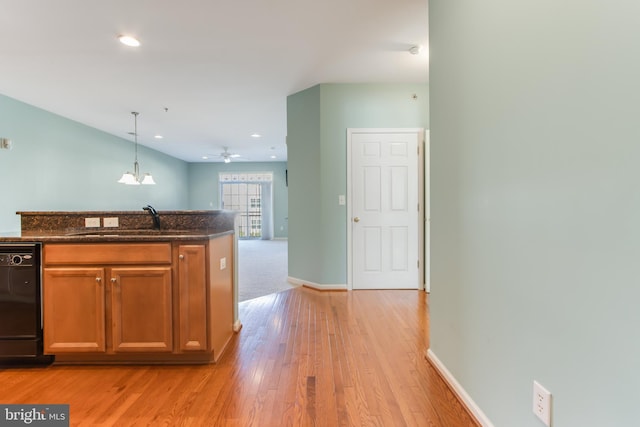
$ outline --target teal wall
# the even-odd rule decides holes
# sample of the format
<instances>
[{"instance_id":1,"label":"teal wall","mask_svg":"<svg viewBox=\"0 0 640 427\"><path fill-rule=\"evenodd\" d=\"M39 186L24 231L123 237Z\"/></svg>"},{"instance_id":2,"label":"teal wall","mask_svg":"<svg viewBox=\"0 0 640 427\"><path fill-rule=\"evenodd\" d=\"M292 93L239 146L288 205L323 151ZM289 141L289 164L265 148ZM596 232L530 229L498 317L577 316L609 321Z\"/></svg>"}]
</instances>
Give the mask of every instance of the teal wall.
<instances>
[{"instance_id":1,"label":"teal wall","mask_svg":"<svg viewBox=\"0 0 640 427\"><path fill-rule=\"evenodd\" d=\"M496 426L541 427L532 412L532 381L537 380L553 394L553 426L638 426L640 340L636 339L640 320L640 166L639 86L640 60L638 53L640 3L622 0L596 2L536 0L511 1L430 0L431 179L431 348Z\"/></svg>"},{"instance_id":2,"label":"teal wall","mask_svg":"<svg viewBox=\"0 0 640 427\"><path fill-rule=\"evenodd\" d=\"M321 274L322 266L319 261L323 255L321 243L322 239L321 190L320 161L320 87L317 86L287 97L287 156L289 171L289 231L288 254L288 273L290 277L309 280L316 283Z\"/></svg>"},{"instance_id":3,"label":"teal wall","mask_svg":"<svg viewBox=\"0 0 640 427\"><path fill-rule=\"evenodd\" d=\"M321 84L288 97L287 104L288 124L288 158L290 178L290 198L289 275L298 279L306 280L319 284L338 285L347 283L347 207L338 205L338 195L346 195L347 181L347 157L346 146L347 128L428 128L428 86L424 84ZM311 241L316 247L309 248Z\"/></svg>"},{"instance_id":4,"label":"teal wall","mask_svg":"<svg viewBox=\"0 0 640 427\"><path fill-rule=\"evenodd\" d=\"M20 219L15 211L62 210L136 210L149 203L159 210L182 209L187 207L188 198L184 190L188 182L188 165L184 162L141 146L138 155L142 172L151 171L158 186L125 186L116 182L125 171L133 169L134 147L132 142L100 131L7 97L0 94L0 137L9 138L13 143L13 150L0 150L0 181L2 185L0 192L0 234L20 231Z\"/></svg>"},{"instance_id":5,"label":"teal wall","mask_svg":"<svg viewBox=\"0 0 640 427\"><path fill-rule=\"evenodd\" d=\"M187 163L140 145L138 156L142 172L152 172L157 186L126 186L116 182L123 172L133 168L134 146L131 141L114 136L5 96L0 95L0 137L10 138L13 143L13 150L0 150L0 179L4 182L0 212L0 233L12 233L20 230L18 211L57 210L137 210L148 203L160 210L189 209L219 209L218 171L272 171L274 175L274 237L286 238L288 234L288 193L285 180L286 162L233 162L229 164Z\"/></svg>"},{"instance_id":6,"label":"teal wall","mask_svg":"<svg viewBox=\"0 0 640 427\"><path fill-rule=\"evenodd\" d=\"M219 190L219 172L273 172L273 204L274 238L288 238L288 190L286 184L286 176L287 162L251 162L233 161L229 163L190 163L189 168L189 209L220 209Z\"/></svg>"}]
</instances>

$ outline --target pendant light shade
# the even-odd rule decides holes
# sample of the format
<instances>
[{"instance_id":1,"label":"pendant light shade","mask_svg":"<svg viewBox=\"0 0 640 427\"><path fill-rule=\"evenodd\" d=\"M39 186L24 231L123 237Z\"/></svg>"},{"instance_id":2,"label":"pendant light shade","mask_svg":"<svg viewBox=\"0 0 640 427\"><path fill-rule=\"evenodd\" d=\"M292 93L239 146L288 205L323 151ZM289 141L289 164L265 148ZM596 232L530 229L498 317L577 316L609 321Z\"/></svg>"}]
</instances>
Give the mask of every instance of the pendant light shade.
<instances>
[{"instance_id":1,"label":"pendant light shade","mask_svg":"<svg viewBox=\"0 0 640 427\"><path fill-rule=\"evenodd\" d=\"M119 183L130 185L139 185L139 184L135 178L135 177L131 172L127 172L122 175L122 176L118 182Z\"/></svg>"},{"instance_id":2,"label":"pendant light shade","mask_svg":"<svg viewBox=\"0 0 640 427\"><path fill-rule=\"evenodd\" d=\"M145 173L141 180L139 169L139 165L137 157L138 146L137 137L138 134L137 129L137 120L138 112L134 112L130 113L134 116L134 145L135 149L134 166L133 173L129 171L125 172L122 176L117 182L128 185L154 185L156 184L151 174L149 173Z\"/></svg>"},{"instance_id":3,"label":"pendant light shade","mask_svg":"<svg viewBox=\"0 0 640 427\"><path fill-rule=\"evenodd\" d=\"M145 172L144 177L141 183L143 185L154 185L156 184L151 174L150 173L146 173Z\"/></svg>"}]
</instances>

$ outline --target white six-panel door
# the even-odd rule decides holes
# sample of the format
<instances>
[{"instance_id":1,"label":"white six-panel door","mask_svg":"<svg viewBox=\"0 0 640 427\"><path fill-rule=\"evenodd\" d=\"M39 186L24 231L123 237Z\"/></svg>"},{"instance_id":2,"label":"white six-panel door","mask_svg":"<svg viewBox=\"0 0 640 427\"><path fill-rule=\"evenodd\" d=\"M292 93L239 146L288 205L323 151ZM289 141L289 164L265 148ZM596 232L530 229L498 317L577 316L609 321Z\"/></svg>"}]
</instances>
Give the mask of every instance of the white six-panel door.
<instances>
[{"instance_id":1,"label":"white six-panel door","mask_svg":"<svg viewBox=\"0 0 640 427\"><path fill-rule=\"evenodd\" d=\"M350 161L349 209L351 281L352 289L416 289L421 286L419 260L420 248L419 169L419 159L418 148L422 140L422 130L352 130L348 131L348 145Z\"/></svg>"}]
</instances>

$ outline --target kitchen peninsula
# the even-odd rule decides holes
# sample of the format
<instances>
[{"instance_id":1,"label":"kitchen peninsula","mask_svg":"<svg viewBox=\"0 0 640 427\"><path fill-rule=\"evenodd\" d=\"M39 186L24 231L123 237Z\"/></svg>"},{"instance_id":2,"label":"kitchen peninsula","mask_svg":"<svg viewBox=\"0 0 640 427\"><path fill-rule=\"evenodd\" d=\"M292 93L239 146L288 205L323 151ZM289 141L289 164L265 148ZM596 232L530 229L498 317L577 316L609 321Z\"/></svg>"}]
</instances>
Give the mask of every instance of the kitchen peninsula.
<instances>
[{"instance_id":1,"label":"kitchen peninsula","mask_svg":"<svg viewBox=\"0 0 640 427\"><path fill-rule=\"evenodd\" d=\"M158 213L146 211L18 212L21 217L21 236L0 238L0 242L40 242L42 246L42 290L44 354L55 355L55 363L210 363L219 359L239 324L237 317L235 211L162 211Z\"/></svg>"}]
</instances>

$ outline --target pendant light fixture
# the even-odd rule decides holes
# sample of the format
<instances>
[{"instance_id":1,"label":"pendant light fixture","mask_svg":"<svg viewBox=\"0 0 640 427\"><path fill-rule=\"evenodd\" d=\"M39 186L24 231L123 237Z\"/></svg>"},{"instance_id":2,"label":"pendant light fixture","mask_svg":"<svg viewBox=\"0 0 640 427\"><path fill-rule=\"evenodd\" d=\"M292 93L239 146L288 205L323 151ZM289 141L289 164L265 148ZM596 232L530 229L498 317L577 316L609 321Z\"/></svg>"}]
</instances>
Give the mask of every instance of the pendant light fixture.
<instances>
[{"instance_id":1,"label":"pendant light fixture","mask_svg":"<svg viewBox=\"0 0 640 427\"><path fill-rule=\"evenodd\" d=\"M134 144L135 148L134 167L134 172L132 173L128 171L122 175L122 177L116 182L121 183L128 185L154 185L156 184L151 174L149 173L145 173L141 181L139 171L139 165L137 157L138 146L137 137L137 120L138 112L133 112L130 114L134 115Z\"/></svg>"}]
</instances>

